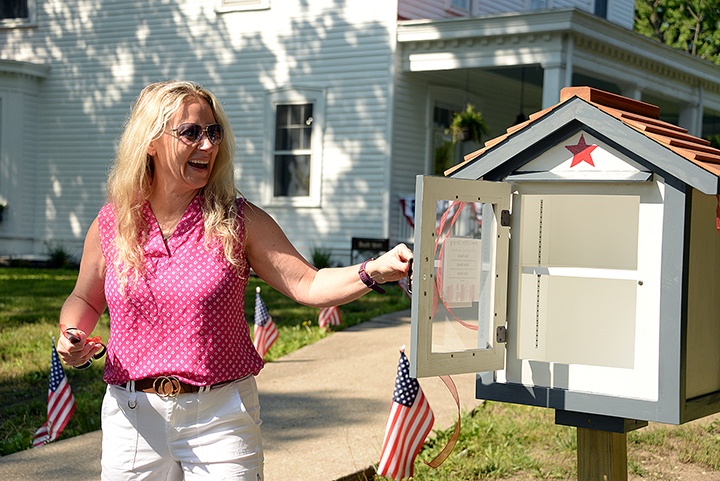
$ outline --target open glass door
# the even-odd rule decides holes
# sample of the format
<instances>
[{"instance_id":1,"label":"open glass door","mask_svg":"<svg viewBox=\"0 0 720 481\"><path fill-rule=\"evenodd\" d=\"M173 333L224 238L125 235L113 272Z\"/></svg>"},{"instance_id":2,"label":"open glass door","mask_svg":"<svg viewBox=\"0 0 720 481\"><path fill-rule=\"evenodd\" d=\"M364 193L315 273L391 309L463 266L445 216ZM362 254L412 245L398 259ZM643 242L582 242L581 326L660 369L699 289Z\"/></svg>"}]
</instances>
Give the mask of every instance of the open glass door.
<instances>
[{"instance_id":1,"label":"open glass door","mask_svg":"<svg viewBox=\"0 0 720 481\"><path fill-rule=\"evenodd\" d=\"M506 183L424 176L417 176L416 188L415 241L412 304L412 327L410 356L411 376L421 377L503 369L505 355L504 333L506 317L509 231L510 185Z\"/></svg>"}]
</instances>

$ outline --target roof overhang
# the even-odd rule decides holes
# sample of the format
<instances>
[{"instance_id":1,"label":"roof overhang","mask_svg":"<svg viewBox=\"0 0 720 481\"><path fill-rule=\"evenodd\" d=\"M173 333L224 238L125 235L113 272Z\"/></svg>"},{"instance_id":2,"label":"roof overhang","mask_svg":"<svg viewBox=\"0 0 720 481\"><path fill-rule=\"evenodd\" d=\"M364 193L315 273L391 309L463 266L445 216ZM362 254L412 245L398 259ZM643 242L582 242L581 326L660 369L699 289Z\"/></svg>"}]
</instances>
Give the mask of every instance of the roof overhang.
<instances>
[{"instance_id":1,"label":"roof overhang","mask_svg":"<svg viewBox=\"0 0 720 481\"><path fill-rule=\"evenodd\" d=\"M40 79L46 79L51 69L48 65L37 64L28 62L7 60L0 59L0 74L10 74L27 77L32 77Z\"/></svg>"},{"instance_id":2,"label":"roof overhang","mask_svg":"<svg viewBox=\"0 0 720 481\"><path fill-rule=\"evenodd\" d=\"M404 72L420 72L475 68L507 67L520 65L539 64L546 68L560 65L573 71L586 71L597 75L607 71L607 77L621 84L632 85L644 90L667 90L681 93L684 98L693 98L703 94L712 98L707 106L720 110L720 68L716 65L660 43L583 11L573 9L569 10L552 10L523 14L510 14L460 19L402 21L398 23L397 38L402 58L402 67Z\"/></svg>"}]
</instances>

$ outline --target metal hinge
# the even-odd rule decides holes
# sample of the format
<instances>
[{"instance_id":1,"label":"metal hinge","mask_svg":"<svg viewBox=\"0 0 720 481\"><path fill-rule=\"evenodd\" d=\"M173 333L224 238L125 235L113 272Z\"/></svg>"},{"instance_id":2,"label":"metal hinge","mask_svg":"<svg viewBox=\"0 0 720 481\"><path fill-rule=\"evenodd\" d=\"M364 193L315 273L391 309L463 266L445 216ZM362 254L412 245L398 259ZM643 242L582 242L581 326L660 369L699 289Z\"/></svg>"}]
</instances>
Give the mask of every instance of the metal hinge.
<instances>
[{"instance_id":1,"label":"metal hinge","mask_svg":"<svg viewBox=\"0 0 720 481\"><path fill-rule=\"evenodd\" d=\"M500 222L501 226L505 227L509 227L510 225L510 214L509 210L502 210L501 213L500 218Z\"/></svg>"},{"instance_id":2,"label":"metal hinge","mask_svg":"<svg viewBox=\"0 0 720 481\"><path fill-rule=\"evenodd\" d=\"M507 330L506 326L498 326L496 332L496 341L499 343L506 343L507 341Z\"/></svg>"}]
</instances>

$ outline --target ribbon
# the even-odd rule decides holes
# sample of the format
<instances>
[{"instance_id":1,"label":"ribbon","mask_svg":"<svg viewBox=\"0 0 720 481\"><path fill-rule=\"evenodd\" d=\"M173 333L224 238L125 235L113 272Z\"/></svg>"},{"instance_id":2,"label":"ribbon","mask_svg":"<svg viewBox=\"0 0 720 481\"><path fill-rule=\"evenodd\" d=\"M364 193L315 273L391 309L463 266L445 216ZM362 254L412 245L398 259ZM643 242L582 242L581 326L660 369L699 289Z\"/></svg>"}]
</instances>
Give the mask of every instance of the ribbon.
<instances>
[{"instance_id":1,"label":"ribbon","mask_svg":"<svg viewBox=\"0 0 720 481\"><path fill-rule=\"evenodd\" d=\"M424 464L436 469L446 460L454 449L459 438L461 425L461 413L460 402L458 392L455 384L450 376L446 375L444 376L440 376L440 378L445 384L456 402L458 414L457 417L457 421L454 432L446 445L435 458Z\"/></svg>"},{"instance_id":2,"label":"ribbon","mask_svg":"<svg viewBox=\"0 0 720 481\"><path fill-rule=\"evenodd\" d=\"M436 236L434 250L437 255L438 266L435 278L435 283L436 287L433 299L433 318L435 315L440 301L449 314L460 324L467 329L477 331L479 327L466 322L457 317L449 306L445 302L440 293L442 292L442 261L444 254L445 242L439 247L441 240L446 240L449 236L457 220L467 203L460 201L453 201L448 208L443 214L436 229ZM452 217L447 227L445 225L448 220L448 215L454 211ZM443 232L447 230L447 233L443 239Z\"/></svg>"},{"instance_id":3,"label":"ribbon","mask_svg":"<svg viewBox=\"0 0 720 481\"><path fill-rule=\"evenodd\" d=\"M435 289L433 301L433 318L437 310L440 301L451 316L459 323L468 329L477 331L479 327L468 323L458 318L447 305L442 297L442 262L445 244L440 245L441 240L447 239L461 213L466 206L467 202L453 201L441 217L437 227L434 251L437 255L438 266L435 278ZM456 385L449 375L439 376L456 402L457 410L457 420L454 431L446 445L435 458L424 464L436 469L447 459L454 449L459 438L461 427L461 410L459 397ZM720 204L718 210L718 221L720 230ZM445 230L447 234L443 237Z\"/></svg>"}]
</instances>

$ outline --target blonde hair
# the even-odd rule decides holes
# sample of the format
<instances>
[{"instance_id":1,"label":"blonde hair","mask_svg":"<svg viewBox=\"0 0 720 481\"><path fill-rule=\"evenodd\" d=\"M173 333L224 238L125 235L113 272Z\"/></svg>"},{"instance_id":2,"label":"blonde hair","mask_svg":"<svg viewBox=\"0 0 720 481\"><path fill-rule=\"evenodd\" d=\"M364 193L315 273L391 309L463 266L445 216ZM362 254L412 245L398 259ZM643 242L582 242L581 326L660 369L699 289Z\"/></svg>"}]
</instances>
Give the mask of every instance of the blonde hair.
<instances>
[{"instance_id":1,"label":"blonde hair","mask_svg":"<svg viewBox=\"0 0 720 481\"><path fill-rule=\"evenodd\" d=\"M207 185L201 189L206 248L214 239L221 243L224 256L233 266L240 268L244 263L240 248L242 242L235 201L238 192L235 187L233 165L235 141L228 118L218 100L212 93L193 82L173 80L154 83L144 88L135 102L118 145L118 150L109 175L108 184L108 202L112 204L117 222L116 251L114 267L123 285L131 277L136 278L144 272L144 255L143 246L147 237L149 227L143 218L143 207L150 194L154 171L152 159L148 152L150 143L164 133L169 121L187 100L202 99L210 105L216 122L224 128L224 134Z\"/></svg>"}]
</instances>

